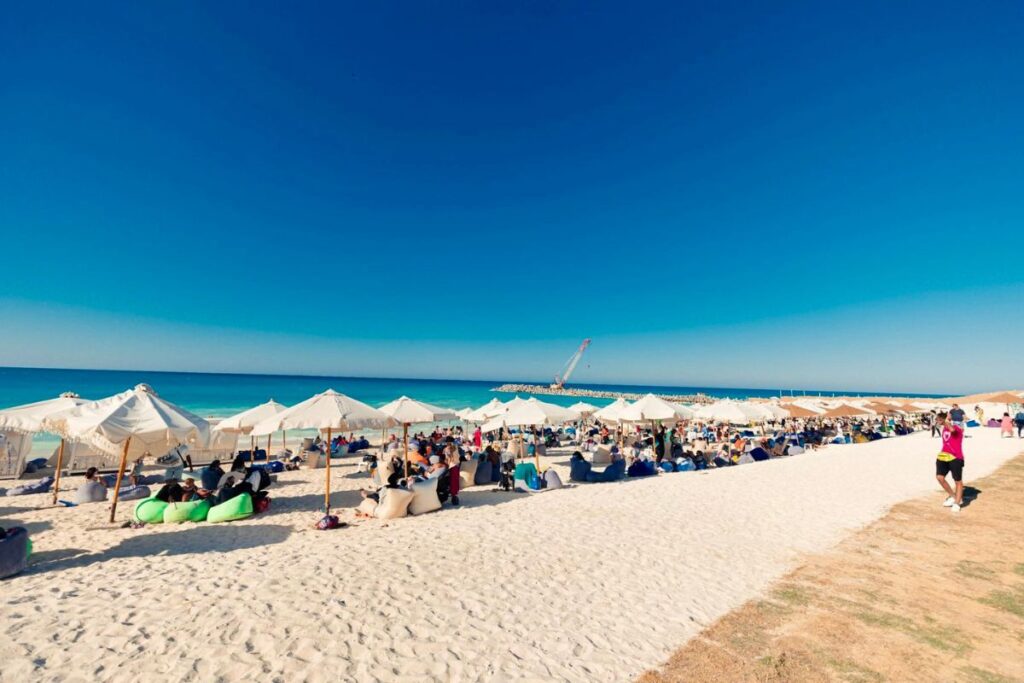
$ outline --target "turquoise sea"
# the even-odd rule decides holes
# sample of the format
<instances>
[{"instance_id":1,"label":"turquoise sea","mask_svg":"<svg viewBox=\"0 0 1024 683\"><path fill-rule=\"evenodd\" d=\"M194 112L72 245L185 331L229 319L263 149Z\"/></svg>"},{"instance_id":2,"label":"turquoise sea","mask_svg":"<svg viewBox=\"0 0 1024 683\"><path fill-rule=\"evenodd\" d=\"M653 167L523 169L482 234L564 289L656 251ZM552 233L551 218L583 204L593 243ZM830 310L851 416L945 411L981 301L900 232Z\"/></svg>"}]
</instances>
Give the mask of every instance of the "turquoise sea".
<instances>
[{"instance_id":1,"label":"turquoise sea","mask_svg":"<svg viewBox=\"0 0 1024 683\"><path fill-rule=\"evenodd\" d=\"M421 379L226 374L148 371L49 369L0 367L0 409L54 397L65 391L74 391L84 398L97 399L122 391L143 382L152 386L159 395L203 417L224 417L271 399L290 406L330 387L373 406L380 406L404 394L422 401L456 409L479 406L495 397L506 400L512 395L492 392L492 388L508 382L544 384L544 381L515 380L473 381ZM578 388L643 393L691 394L700 392L711 396L740 398L778 396L779 390L739 388L571 384ZM544 395L541 400L567 405L582 400L576 397ZM33 451L41 452L52 447L46 437L39 437ZM609 403L610 399L588 399L582 399L599 406ZM855 393L808 390L807 394ZM901 396L927 396L903 392ZM873 395L886 395L885 391Z\"/></svg>"}]
</instances>

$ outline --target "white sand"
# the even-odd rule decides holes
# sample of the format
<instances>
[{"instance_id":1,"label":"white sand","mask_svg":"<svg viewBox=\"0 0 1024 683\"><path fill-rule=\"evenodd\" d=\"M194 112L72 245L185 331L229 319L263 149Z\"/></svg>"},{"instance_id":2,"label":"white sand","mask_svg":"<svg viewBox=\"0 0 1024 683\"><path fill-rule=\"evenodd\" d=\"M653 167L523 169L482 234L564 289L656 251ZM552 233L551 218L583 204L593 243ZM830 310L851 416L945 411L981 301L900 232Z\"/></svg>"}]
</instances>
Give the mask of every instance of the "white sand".
<instances>
[{"instance_id":1,"label":"white sand","mask_svg":"<svg viewBox=\"0 0 1024 683\"><path fill-rule=\"evenodd\" d=\"M211 680L539 680L622 681L656 664L711 621L761 593L805 553L823 551L852 530L874 520L896 502L932 491L938 506L943 499L932 477L937 441L922 434L863 445L835 447L786 459L703 473L686 473L530 495L467 490L464 508L386 523L372 521L328 533L309 530L321 500L322 471L281 474L270 514L226 525L191 524L135 530L103 529L106 505L36 510L47 497L0 498L1 524L26 523L36 543L36 562L27 574L0 583L0 681ZM1023 442L999 439L995 429L973 429L966 444L968 481L985 475L1020 450ZM356 489L368 481L350 464L335 470L337 508L357 503ZM548 459L565 470L565 455Z\"/></svg>"}]
</instances>

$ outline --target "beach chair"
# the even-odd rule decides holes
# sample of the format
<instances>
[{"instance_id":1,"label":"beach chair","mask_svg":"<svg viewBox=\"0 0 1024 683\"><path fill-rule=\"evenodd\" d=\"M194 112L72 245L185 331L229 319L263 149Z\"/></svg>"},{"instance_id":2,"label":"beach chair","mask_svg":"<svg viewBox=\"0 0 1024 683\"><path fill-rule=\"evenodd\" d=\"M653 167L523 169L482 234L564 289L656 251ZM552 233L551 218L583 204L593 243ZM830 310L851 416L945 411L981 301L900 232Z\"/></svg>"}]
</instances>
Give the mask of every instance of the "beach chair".
<instances>
[{"instance_id":1,"label":"beach chair","mask_svg":"<svg viewBox=\"0 0 1024 683\"><path fill-rule=\"evenodd\" d=\"M606 465L612 463L611 448L603 445L597 447L592 456L591 463L593 466Z\"/></svg>"}]
</instances>

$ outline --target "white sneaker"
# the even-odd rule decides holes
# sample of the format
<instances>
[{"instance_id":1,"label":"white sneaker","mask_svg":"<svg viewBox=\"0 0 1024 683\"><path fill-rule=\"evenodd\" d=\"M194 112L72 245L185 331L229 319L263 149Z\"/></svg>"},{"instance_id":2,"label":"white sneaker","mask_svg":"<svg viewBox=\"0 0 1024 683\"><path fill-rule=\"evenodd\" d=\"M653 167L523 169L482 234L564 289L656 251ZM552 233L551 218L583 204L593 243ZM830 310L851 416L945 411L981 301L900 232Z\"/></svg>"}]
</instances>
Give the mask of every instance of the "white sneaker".
<instances>
[{"instance_id":1,"label":"white sneaker","mask_svg":"<svg viewBox=\"0 0 1024 683\"><path fill-rule=\"evenodd\" d=\"M950 496L945 499L945 500L943 504L943 507L951 507L955 504L955 500L954 497Z\"/></svg>"},{"instance_id":2,"label":"white sneaker","mask_svg":"<svg viewBox=\"0 0 1024 683\"><path fill-rule=\"evenodd\" d=\"M960 511L961 510L961 506L959 504L953 503L951 507L952 511L955 513Z\"/></svg>"}]
</instances>

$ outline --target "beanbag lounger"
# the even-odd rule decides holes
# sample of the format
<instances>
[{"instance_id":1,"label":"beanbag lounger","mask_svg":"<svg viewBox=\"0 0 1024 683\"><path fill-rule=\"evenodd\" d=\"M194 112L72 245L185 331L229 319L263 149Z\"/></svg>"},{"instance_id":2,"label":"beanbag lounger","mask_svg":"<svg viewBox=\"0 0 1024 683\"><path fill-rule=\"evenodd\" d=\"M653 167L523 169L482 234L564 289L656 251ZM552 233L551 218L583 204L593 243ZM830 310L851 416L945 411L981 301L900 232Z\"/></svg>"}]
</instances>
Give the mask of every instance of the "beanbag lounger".
<instances>
[{"instance_id":1,"label":"beanbag lounger","mask_svg":"<svg viewBox=\"0 0 1024 683\"><path fill-rule=\"evenodd\" d=\"M7 535L0 542L0 580L17 574L26 569L31 551L31 543L26 529L22 527L13 527L7 530Z\"/></svg>"},{"instance_id":2,"label":"beanbag lounger","mask_svg":"<svg viewBox=\"0 0 1024 683\"><path fill-rule=\"evenodd\" d=\"M414 497L414 492L407 489L397 488L386 488L381 490L381 499L374 512L375 517L382 519L392 519L404 517L408 514L408 509Z\"/></svg>"},{"instance_id":3,"label":"beanbag lounger","mask_svg":"<svg viewBox=\"0 0 1024 683\"><path fill-rule=\"evenodd\" d=\"M693 471L697 468L694 462L686 458L681 458L676 464L675 471L679 472L688 471Z\"/></svg>"},{"instance_id":4,"label":"beanbag lounger","mask_svg":"<svg viewBox=\"0 0 1024 683\"><path fill-rule=\"evenodd\" d=\"M628 467L627 475L631 477L640 477L651 476L657 473L657 469L654 462L652 461L637 459Z\"/></svg>"},{"instance_id":5,"label":"beanbag lounger","mask_svg":"<svg viewBox=\"0 0 1024 683\"><path fill-rule=\"evenodd\" d=\"M592 467L591 463L583 459L572 459L570 462L570 480L580 482L585 482L589 481L588 476L590 474Z\"/></svg>"},{"instance_id":6,"label":"beanbag lounger","mask_svg":"<svg viewBox=\"0 0 1024 683\"><path fill-rule=\"evenodd\" d=\"M54 481L53 477L46 477L33 484L30 484L12 488L6 491L6 496L17 496L48 492Z\"/></svg>"},{"instance_id":7,"label":"beanbag lounger","mask_svg":"<svg viewBox=\"0 0 1024 683\"><path fill-rule=\"evenodd\" d=\"M413 497L408 506L408 512L414 515L423 514L440 509L442 505L437 493L437 481L433 479L427 479L427 480L415 482L412 486Z\"/></svg>"},{"instance_id":8,"label":"beanbag lounger","mask_svg":"<svg viewBox=\"0 0 1024 683\"><path fill-rule=\"evenodd\" d=\"M156 524L163 523L163 517L164 511L168 504L155 498L146 498L138 502L135 507L133 516L137 521L149 524Z\"/></svg>"},{"instance_id":9,"label":"beanbag lounger","mask_svg":"<svg viewBox=\"0 0 1024 683\"><path fill-rule=\"evenodd\" d=\"M554 469L548 469L544 474L545 489L554 489L561 488L563 485L559 475Z\"/></svg>"},{"instance_id":10,"label":"beanbag lounger","mask_svg":"<svg viewBox=\"0 0 1024 683\"><path fill-rule=\"evenodd\" d=\"M37 458L29 461L28 460L28 464L34 465L37 470L43 468L47 466L47 458Z\"/></svg>"},{"instance_id":11,"label":"beanbag lounger","mask_svg":"<svg viewBox=\"0 0 1024 683\"><path fill-rule=\"evenodd\" d=\"M283 462L275 460L266 464L264 468L268 470L272 473L279 473L285 471L285 465Z\"/></svg>"},{"instance_id":12,"label":"beanbag lounger","mask_svg":"<svg viewBox=\"0 0 1024 683\"><path fill-rule=\"evenodd\" d=\"M968 420L970 421L966 422L966 427L978 427L979 423L975 420Z\"/></svg>"},{"instance_id":13,"label":"beanbag lounger","mask_svg":"<svg viewBox=\"0 0 1024 683\"><path fill-rule=\"evenodd\" d=\"M754 461L762 461L770 459L770 454L764 449L760 447L756 447L750 451L749 455L753 458Z\"/></svg>"},{"instance_id":14,"label":"beanbag lounger","mask_svg":"<svg viewBox=\"0 0 1024 683\"><path fill-rule=\"evenodd\" d=\"M475 485L482 485L491 483L492 467L492 463L488 460L478 460L477 463L473 479Z\"/></svg>"},{"instance_id":15,"label":"beanbag lounger","mask_svg":"<svg viewBox=\"0 0 1024 683\"><path fill-rule=\"evenodd\" d=\"M207 516L207 521L213 523L231 521L242 519L252 516L254 512L253 504L251 495L247 493L243 493L220 504L210 507Z\"/></svg>"},{"instance_id":16,"label":"beanbag lounger","mask_svg":"<svg viewBox=\"0 0 1024 683\"><path fill-rule=\"evenodd\" d=\"M163 521L168 524L173 523L179 523L187 521L196 522L205 521L211 507L209 501L205 500L197 500L186 502L177 502L168 504L164 510L163 515Z\"/></svg>"},{"instance_id":17,"label":"beanbag lounger","mask_svg":"<svg viewBox=\"0 0 1024 683\"><path fill-rule=\"evenodd\" d=\"M216 472L206 467L199 471L199 476L202 488L209 490L215 490L218 486L221 475Z\"/></svg>"},{"instance_id":18,"label":"beanbag lounger","mask_svg":"<svg viewBox=\"0 0 1024 683\"><path fill-rule=\"evenodd\" d=\"M139 485L135 486L122 487L119 493L119 500L138 500L148 498L152 495L149 487L144 485Z\"/></svg>"},{"instance_id":19,"label":"beanbag lounger","mask_svg":"<svg viewBox=\"0 0 1024 683\"><path fill-rule=\"evenodd\" d=\"M216 487L215 488L219 489L226 485L228 477L233 478L236 484L244 482L246 478L245 471L233 471L235 470L226 472L220 478Z\"/></svg>"},{"instance_id":20,"label":"beanbag lounger","mask_svg":"<svg viewBox=\"0 0 1024 683\"><path fill-rule=\"evenodd\" d=\"M533 463L525 462L516 465L514 473L514 486L515 490L521 490L530 492L539 491L541 487L539 482L536 468Z\"/></svg>"},{"instance_id":21,"label":"beanbag lounger","mask_svg":"<svg viewBox=\"0 0 1024 683\"><path fill-rule=\"evenodd\" d=\"M794 455L801 454L805 452L804 448L798 445L794 445L789 447L788 451L788 455Z\"/></svg>"},{"instance_id":22,"label":"beanbag lounger","mask_svg":"<svg viewBox=\"0 0 1024 683\"><path fill-rule=\"evenodd\" d=\"M617 460L602 471L597 471L591 470L587 475L587 482L597 482L601 483L608 482L617 481L623 478L625 474L626 465L624 460Z\"/></svg>"},{"instance_id":23,"label":"beanbag lounger","mask_svg":"<svg viewBox=\"0 0 1024 683\"><path fill-rule=\"evenodd\" d=\"M76 505L81 504L104 501L107 497L107 489L100 482L93 480L85 480L78 488L73 496L72 500Z\"/></svg>"},{"instance_id":24,"label":"beanbag lounger","mask_svg":"<svg viewBox=\"0 0 1024 683\"><path fill-rule=\"evenodd\" d=\"M480 461L470 459L460 464L459 472L460 476L460 488L467 488L472 486L475 484L476 472Z\"/></svg>"}]
</instances>

